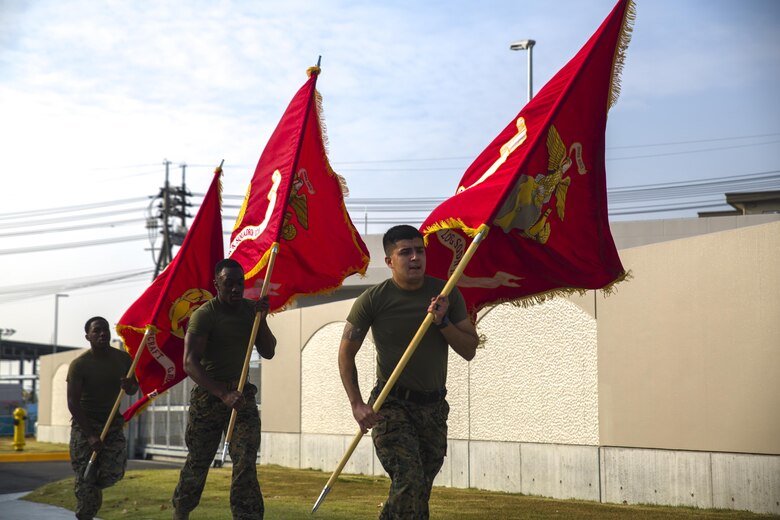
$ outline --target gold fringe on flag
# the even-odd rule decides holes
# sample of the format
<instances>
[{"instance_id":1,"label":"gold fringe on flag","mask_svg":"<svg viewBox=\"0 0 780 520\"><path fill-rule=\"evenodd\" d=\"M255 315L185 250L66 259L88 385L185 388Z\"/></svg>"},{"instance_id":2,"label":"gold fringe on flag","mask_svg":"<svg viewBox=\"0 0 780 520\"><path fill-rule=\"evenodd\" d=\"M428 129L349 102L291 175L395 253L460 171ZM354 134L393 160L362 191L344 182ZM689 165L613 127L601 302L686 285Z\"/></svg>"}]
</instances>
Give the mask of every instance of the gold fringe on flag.
<instances>
[{"instance_id":1,"label":"gold fringe on flag","mask_svg":"<svg viewBox=\"0 0 780 520\"><path fill-rule=\"evenodd\" d=\"M327 127L324 116L323 99L319 91L315 89L314 96L316 115L323 146L323 161L329 175L333 176L337 181L343 197L349 196L349 190L345 178L333 170L328 157L329 141L327 133ZM335 286L322 288L318 291L304 294L295 294L290 297L282 308L275 312L280 312L288 308L301 296L326 295L334 292L340 288L342 284L341 283ZM257 273L264 268L268 262L270 251L269 249L251 273ZM320 74L321 69L315 66L307 69L307 76L311 77L312 73ZM344 204L342 202L342 211L344 222L348 223L350 222L348 213ZM356 272L362 277L365 277L366 270L368 263L366 258L366 267ZM355 248L360 249L355 232L352 237ZM344 279L355 272L343 272L340 278Z\"/></svg>"},{"instance_id":2,"label":"gold fringe on flag","mask_svg":"<svg viewBox=\"0 0 780 520\"><path fill-rule=\"evenodd\" d=\"M577 288L559 288L556 289L528 296L523 298L499 300L489 306L491 307L505 303L522 308L528 308L534 305L540 304L557 297L568 297L576 294L583 296L593 289ZM596 290L601 292L604 297L609 296L617 292L616 284L629 280L634 277L630 271L624 272L608 285Z\"/></svg>"},{"instance_id":3,"label":"gold fringe on flag","mask_svg":"<svg viewBox=\"0 0 780 520\"><path fill-rule=\"evenodd\" d=\"M449 229L460 229L468 236L473 237L477 235L479 231L479 229L468 227L460 218L450 218L443 221L437 222L429 226L422 231L425 246L428 246L428 240L430 235L435 233L440 230Z\"/></svg>"},{"instance_id":4,"label":"gold fringe on flag","mask_svg":"<svg viewBox=\"0 0 780 520\"><path fill-rule=\"evenodd\" d=\"M328 157L329 141L327 134L327 127L324 116L323 99L319 91L315 90L316 101L315 108L323 145L323 160L328 173L336 179L343 197L345 198L349 196L349 189L345 178L333 170ZM352 225L344 202L342 200L342 215L344 224ZM331 288L326 288L319 292L314 294L328 294L333 292L338 289L341 285ZM353 245L360 251L356 230L352 235ZM368 261L365 268L357 272L361 277L365 277ZM306 72L309 76L314 68L319 74L319 68L313 67ZM354 273L344 273L343 278ZM292 303L297 296L296 296L287 303Z\"/></svg>"},{"instance_id":5,"label":"gold fringe on flag","mask_svg":"<svg viewBox=\"0 0 780 520\"><path fill-rule=\"evenodd\" d=\"M617 46L616 47L613 62L607 110L609 111L617 102L621 89L621 78L626 56L627 50L630 43L633 31L633 26L636 19L636 8L634 0L628 0L623 19Z\"/></svg>"},{"instance_id":6,"label":"gold fringe on flag","mask_svg":"<svg viewBox=\"0 0 780 520\"><path fill-rule=\"evenodd\" d=\"M319 124L320 132L323 145L324 161L328 171L331 175L335 176L338 181L343 197L349 197L349 190L345 178L333 170L328 159L329 145L329 141L327 133L327 127L324 116L323 99L319 91L315 90L315 103L317 119ZM313 67L306 71L309 77L312 69L317 69L318 74L320 70L316 67Z\"/></svg>"},{"instance_id":7,"label":"gold fringe on flag","mask_svg":"<svg viewBox=\"0 0 780 520\"><path fill-rule=\"evenodd\" d=\"M120 323L115 326L115 330L122 339L123 347L127 352L127 345L128 343L125 339L123 332L127 330L130 330L142 335L146 332L147 328L151 329L151 334L156 334L160 332L158 328L150 324L145 327L136 327L128 325L124 325Z\"/></svg>"}]
</instances>

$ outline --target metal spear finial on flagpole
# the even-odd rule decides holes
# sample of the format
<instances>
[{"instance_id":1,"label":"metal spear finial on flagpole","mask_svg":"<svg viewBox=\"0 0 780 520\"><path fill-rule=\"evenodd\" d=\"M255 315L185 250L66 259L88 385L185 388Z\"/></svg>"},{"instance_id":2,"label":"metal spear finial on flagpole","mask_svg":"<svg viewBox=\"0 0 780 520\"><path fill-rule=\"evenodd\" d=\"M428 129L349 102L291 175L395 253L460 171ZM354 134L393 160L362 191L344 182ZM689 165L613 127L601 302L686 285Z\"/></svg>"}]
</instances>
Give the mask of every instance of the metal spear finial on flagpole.
<instances>
[{"instance_id":1,"label":"metal spear finial on flagpole","mask_svg":"<svg viewBox=\"0 0 780 520\"><path fill-rule=\"evenodd\" d=\"M378 413L382 405L430 326L434 318L433 312L427 314L421 325L378 396L372 407L374 412ZM453 290L480 243L488 233L490 227L486 224L482 224L462 259L442 290L441 295L446 296ZM323 489L312 509L311 514L315 513L330 491L333 485L362 438L364 434L359 428L352 442Z\"/></svg>"}]
</instances>

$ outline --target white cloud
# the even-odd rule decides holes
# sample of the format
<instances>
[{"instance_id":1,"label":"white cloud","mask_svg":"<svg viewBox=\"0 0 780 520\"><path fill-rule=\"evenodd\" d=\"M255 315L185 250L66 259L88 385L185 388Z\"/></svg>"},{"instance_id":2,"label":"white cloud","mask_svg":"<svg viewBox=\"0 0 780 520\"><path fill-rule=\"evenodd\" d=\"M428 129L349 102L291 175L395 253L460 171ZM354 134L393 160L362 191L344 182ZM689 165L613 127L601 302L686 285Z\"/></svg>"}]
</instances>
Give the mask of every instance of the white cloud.
<instances>
[{"instance_id":1,"label":"white cloud","mask_svg":"<svg viewBox=\"0 0 780 520\"><path fill-rule=\"evenodd\" d=\"M449 195L470 159L425 163L376 163L357 166L349 162L394 159L475 157L525 103L527 53L508 51L510 41L534 37L534 81L535 91L574 55L614 5L614 0L564 1L552 5L545 1L431 2L304 1L270 2L221 1L109 2L40 0L38 2L0 2L0 153L4 170L0 201L4 213L129 195L154 195L162 182L162 158L174 160L171 176L178 183L180 162L189 162L188 183L193 191L204 191L214 165L226 159L225 194L242 194L263 146L293 94L305 82L305 69L323 55L323 72L318 85L324 99L332 162L338 171L341 164L354 197ZM779 74L778 3L723 0L719 2L656 0L639 2L637 22L623 77L623 93L610 122L610 134L623 144L653 143L661 140L777 132L778 108L775 92ZM614 178L662 179L657 172L679 181L694 173L671 160L615 164ZM133 247L84 249L81 255L134 268L149 265L149 253ZM25 265L34 278L64 278L102 269L101 263L70 261L41 270ZM710 168L737 169L746 159L737 153L713 162ZM751 150L751 164L774 161L777 151ZM0 257L0 270L16 267L20 258ZM708 171L708 158L699 157L699 171ZM730 125L722 125L724 113L730 116ZM13 312L2 305L3 316Z\"/></svg>"}]
</instances>

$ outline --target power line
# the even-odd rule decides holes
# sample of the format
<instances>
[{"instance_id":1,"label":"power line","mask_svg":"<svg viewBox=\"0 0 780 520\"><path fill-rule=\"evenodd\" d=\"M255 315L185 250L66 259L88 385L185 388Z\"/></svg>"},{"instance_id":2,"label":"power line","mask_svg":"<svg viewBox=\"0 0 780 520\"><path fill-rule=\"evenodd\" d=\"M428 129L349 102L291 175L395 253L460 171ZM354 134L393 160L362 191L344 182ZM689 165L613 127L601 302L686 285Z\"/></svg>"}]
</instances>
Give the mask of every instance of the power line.
<instances>
[{"instance_id":1,"label":"power line","mask_svg":"<svg viewBox=\"0 0 780 520\"><path fill-rule=\"evenodd\" d=\"M641 148L667 146L674 146L686 144L695 144L711 142L730 141L748 139L780 136L780 133L771 133L767 134L760 134L749 136L729 137L694 140L670 142L638 145L631 145L613 146L607 147L607 150L614 149Z\"/></svg>"},{"instance_id":2,"label":"power line","mask_svg":"<svg viewBox=\"0 0 780 520\"><path fill-rule=\"evenodd\" d=\"M609 215L614 216L635 215L640 214L664 212L719 207L730 207L724 200L705 200L707 201L670 203L666 205L661 205L620 209L614 209L610 208Z\"/></svg>"},{"instance_id":3,"label":"power line","mask_svg":"<svg viewBox=\"0 0 780 520\"><path fill-rule=\"evenodd\" d=\"M33 291L71 288L76 285L81 286L91 285L95 283L104 283L108 281L123 280L131 277L149 273L151 269L149 268L138 269L93 275L34 283L27 283L16 285L0 287L0 295L4 296L10 294Z\"/></svg>"},{"instance_id":4,"label":"power line","mask_svg":"<svg viewBox=\"0 0 780 520\"><path fill-rule=\"evenodd\" d=\"M610 215L636 215L678 210L711 207L715 205L726 206L725 199L693 201L689 199L722 194L726 192L757 191L780 189L780 169L718 178L619 187L608 189ZM345 199L345 205L355 221L369 221L373 223L385 223L398 222L399 218L388 215L406 213L404 220L410 220L416 213L424 213L423 218L447 197L423 197L417 198L382 197ZM139 222L139 218L101 222L88 222L96 218L134 212L140 209L129 208L120 210L78 215L69 215L58 218L42 219L33 222L0 224L0 228L14 228L12 232L2 233L0 237L10 237L46 233L74 231L129 224ZM0 255L20 254L113 244L138 240L145 237L138 235L56 244L45 244L0 250ZM53 209L48 211L60 211L70 213L87 206L92 208L114 203L150 199L140 198ZM76 221L74 225L41 230L29 231L30 226ZM232 215L223 215L223 221L231 223L225 229L230 230L236 217ZM243 195L224 194L223 200L243 200ZM224 204L222 209L239 209L239 204ZM650 203L654 201L664 201L660 203L640 206L643 202ZM376 213L369 217L367 212ZM195 194L201 198L205 194Z\"/></svg>"},{"instance_id":5,"label":"power line","mask_svg":"<svg viewBox=\"0 0 780 520\"><path fill-rule=\"evenodd\" d=\"M713 148L704 148L688 150L622 157L605 157L606 162L640 159L675 156L733 149L767 145L771 144L780 143L779 139L765 142L726 146L720 146ZM455 166L449 167L391 168L352 168L336 167L337 171L364 172L415 172L438 171L450 171L455 169ZM400 160L396 161L375 161L376 163L387 162L420 162L420 160L413 160L403 161ZM364 164L371 164L371 162L365 160ZM355 164L353 163L339 163L342 164ZM435 159L425 159L428 160L437 160ZM453 160L460 158L452 158Z\"/></svg>"},{"instance_id":6,"label":"power line","mask_svg":"<svg viewBox=\"0 0 780 520\"><path fill-rule=\"evenodd\" d=\"M5 233L0 233L0 238L18 236L27 236L31 234L39 235L42 234L57 233L80 230L91 229L95 229L107 227L116 227L133 223L144 223L143 219L136 218L134 219L129 219L91 224L86 224L64 227L52 228L48 228L32 232L28 230Z\"/></svg>"},{"instance_id":7,"label":"power line","mask_svg":"<svg viewBox=\"0 0 780 520\"><path fill-rule=\"evenodd\" d=\"M160 165L156 163L152 164L148 164L130 165L120 166L98 167L88 168L87 170L93 171L112 170L132 169L141 168L148 168L157 167Z\"/></svg>"},{"instance_id":8,"label":"power line","mask_svg":"<svg viewBox=\"0 0 780 520\"><path fill-rule=\"evenodd\" d=\"M146 268L133 270L81 277L49 281L45 282L4 287L0 287L0 304L57 293L98 286L127 283L142 278L148 278L154 269Z\"/></svg>"},{"instance_id":9,"label":"power line","mask_svg":"<svg viewBox=\"0 0 780 520\"><path fill-rule=\"evenodd\" d=\"M669 186L700 185L730 181L741 179L763 178L780 176L780 170L771 170L767 171L755 172L747 174L736 174L723 177L714 177L692 181L680 181L660 183L627 186L610 188L609 192L616 192L636 190L642 190L648 188L655 188Z\"/></svg>"},{"instance_id":10,"label":"power line","mask_svg":"<svg viewBox=\"0 0 780 520\"><path fill-rule=\"evenodd\" d=\"M612 158L606 158L606 161L612 161L627 160L651 158L673 156L682 155L712 151L720 151L732 149L773 144L780 142L780 140L775 140L767 142L741 145L726 146L722 146L715 148L702 148L702 149L673 152L635 156Z\"/></svg>"},{"instance_id":11,"label":"power line","mask_svg":"<svg viewBox=\"0 0 780 520\"><path fill-rule=\"evenodd\" d=\"M770 133L749 135L673 141L627 145L607 146L606 151L613 150L647 148L721 142L774 137L780 136L778 132ZM368 164L429 162L452 161L462 161L473 160L478 154L466 156L435 157L357 160L333 161L334 165L347 166ZM87 168L91 171L122 170L157 167L157 164L137 164L139 165L110 166ZM722 147L714 149L708 149L647 156L652 157L664 155L673 155L681 153L695 153L725 149L729 148ZM230 164L225 167L238 169L243 168L254 168L256 164ZM189 167L204 168L214 168L214 163L191 163ZM134 177L158 173L155 171L147 171L140 173L131 174L120 178ZM737 146L737 147L756 146L774 143L778 141L769 141L771 142L755 143ZM647 157L645 156L610 159L619 160ZM4 214L0 214L0 219L4 218Z\"/></svg>"},{"instance_id":12,"label":"power line","mask_svg":"<svg viewBox=\"0 0 780 520\"><path fill-rule=\"evenodd\" d=\"M47 215L63 213L108 207L148 200L148 197L136 197L132 198L107 201L64 207L33 210L20 212L4 213L0 214L0 220L27 218L35 216Z\"/></svg>"},{"instance_id":13,"label":"power line","mask_svg":"<svg viewBox=\"0 0 780 520\"><path fill-rule=\"evenodd\" d=\"M5 255L22 254L57 250L115 244L126 242L130 242L147 239L147 235L136 235L134 236L118 237L85 241L56 244L50 244L0 250L0 256Z\"/></svg>"},{"instance_id":14,"label":"power line","mask_svg":"<svg viewBox=\"0 0 780 520\"><path fill-rule=\"evenodd\" d=\"M708 195L721 195L728 191L732 192L741 191L761 191L775 189L780 189L780 174L758 175L753 178L738 178L711 180L683 183L672 183L667 185L647 186L642 188L626 190L608 190L608 198L610 202L629 203L671 198L698 197Z\"/></svg>"},{"instance_id":15,"label":"power line","mask_svg":"<svg viewBox=\"0 0 780 520\"><path fill-rule=\"evenodd\" d=\"M715 142L730 141L780 136L780 133L769 133L744 136L678 141L632 145L610 146L605 147L607 151L621 149L649 148L653 147L674 146ZM431 162L445 161L468 160L474 159L476 155L470 156L458 156L433 158L403 159L382 159L351 161L334 161L334 164L340 165L352 165L371 164L394 163ZM771 143L753 143L742 146L756 146Z\"/></svg>"},{"instance_id":16,"label":"power line","mask_svg":"<svg viewBox=\"0 0 780 520\"><path fill-rule=\"evenodd\" d=\"M38 220L26 221L18 223L8 223L0 224L0 229L21 228L26 228L44 225L68 222L90 220L99 218L110 217L143 211L143 209L135 208L127 208L127 209L85 214L66 216L68 217L58 217Z\"/></svg>"}]
</instances>

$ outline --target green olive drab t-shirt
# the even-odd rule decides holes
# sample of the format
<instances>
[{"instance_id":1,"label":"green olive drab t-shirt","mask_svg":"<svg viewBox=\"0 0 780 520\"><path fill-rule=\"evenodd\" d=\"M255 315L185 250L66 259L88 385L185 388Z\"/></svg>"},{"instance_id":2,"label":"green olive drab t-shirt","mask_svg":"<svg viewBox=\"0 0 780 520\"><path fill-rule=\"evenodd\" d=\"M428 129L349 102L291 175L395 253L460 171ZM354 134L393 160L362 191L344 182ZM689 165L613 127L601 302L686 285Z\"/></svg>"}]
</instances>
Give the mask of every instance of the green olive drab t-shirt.
<instances>
[{"instance_id":1,"label":"green olive drab t-shirt","mask_svg":"<svg viewBox=\"0 0 780 520\"><path fill-rule=\"evenodd\" d=\"M440 294L445 284L443 280L426 276L422 288L410 291L401 289L390 279L371 287L357 298L347 318L353 326L366 330L370 325L377 352L377 378L386 382L425 318L432 298ZM432 325L427 331L409 362L397 381L397 385L412 390L429 392L446 388L448 343L436 326ZM455 288L449 295L448 319L454 324L468 318L463 296Z\"/></svg>"},{"instance_id":2,"label":"green olive drab t-shirt","mask_svg":"<svg viewBox=\"0 0 780 520\"><path fill-rule=\"evenodd\" d=\"M192 315L189 321L187 333L207 337L207 345L201 363L209 377L214 380L225 382L236 381L240 378L255 317L255 301L244 299L239 308L233 309L222 303L215 297L198 308Z\"/></svg>"},{"instance_id":3,"label":"green olive drab t-shirt","mask_svg":"<svg viewBox=\"0 0 780 520\"><path fill-rule=\"evenodd\" d=\"M132 364L132 359L127 352L113 348L107 348L104 355L96 355L91 348L79 356L70 364L67 376L68 383L81 384L82 391L80 401L81 406L87 417L104 425L115 403L121 388L121 378L126 376ZM117 413L111 426L115 427L122 424L122 415Z\"/></svg>"}]
</instances>

